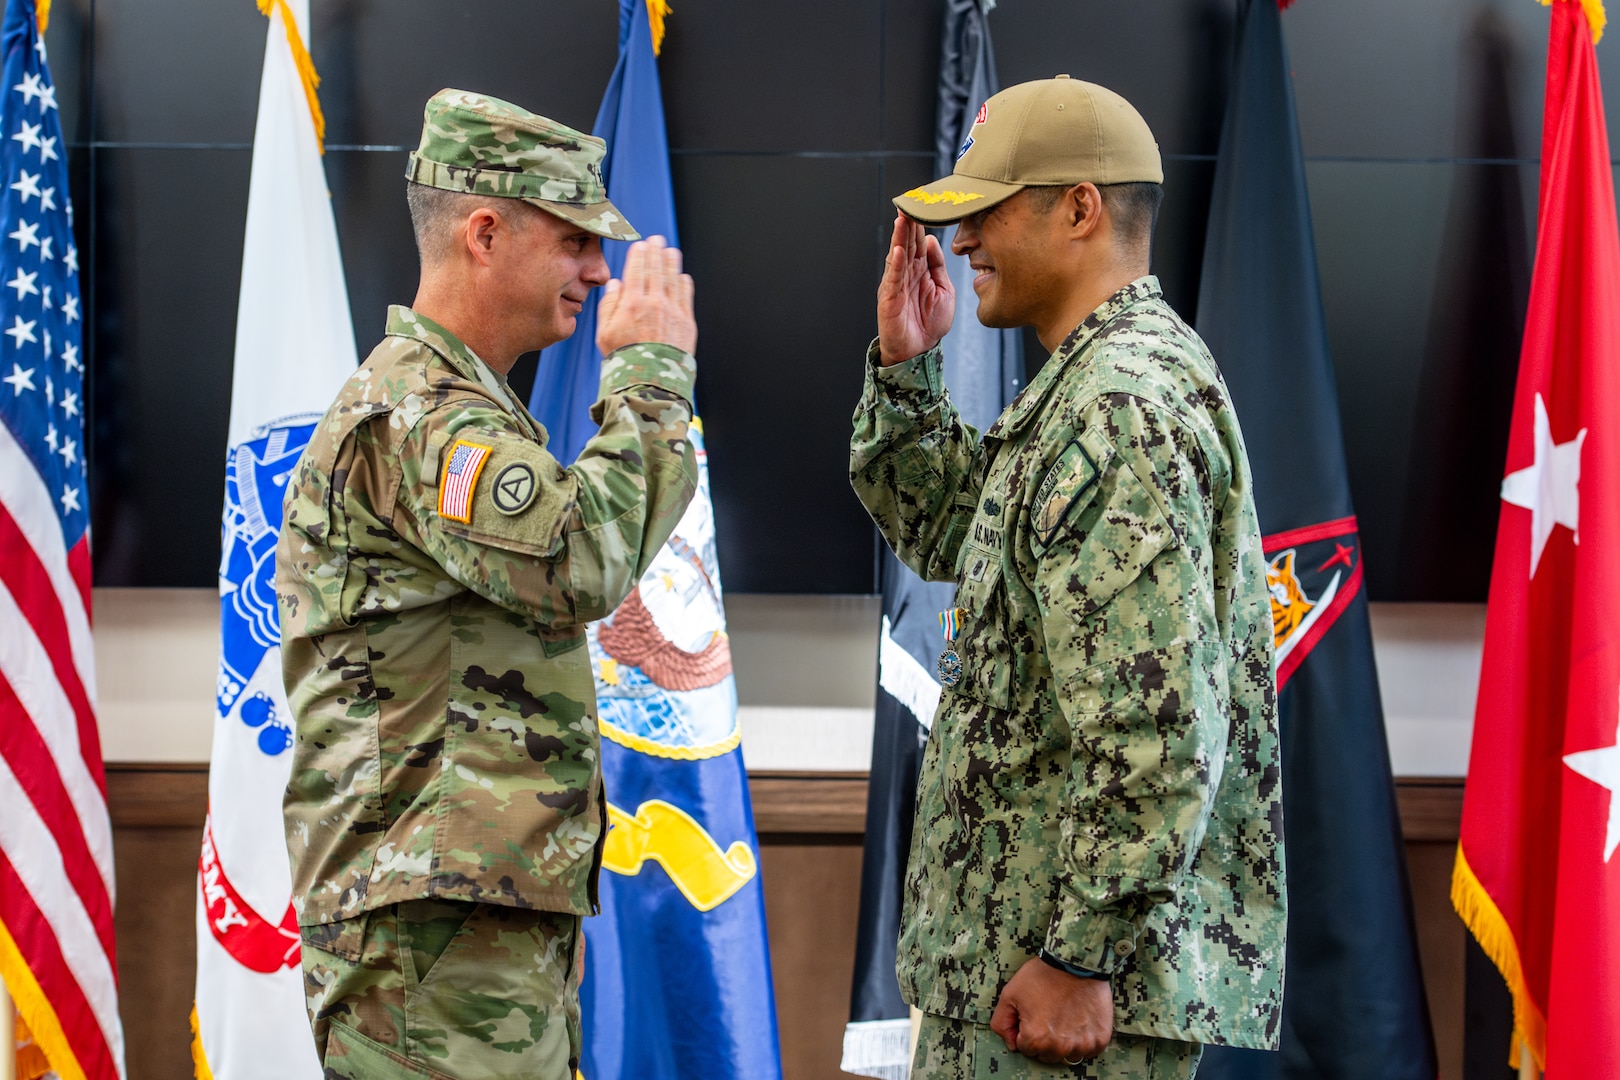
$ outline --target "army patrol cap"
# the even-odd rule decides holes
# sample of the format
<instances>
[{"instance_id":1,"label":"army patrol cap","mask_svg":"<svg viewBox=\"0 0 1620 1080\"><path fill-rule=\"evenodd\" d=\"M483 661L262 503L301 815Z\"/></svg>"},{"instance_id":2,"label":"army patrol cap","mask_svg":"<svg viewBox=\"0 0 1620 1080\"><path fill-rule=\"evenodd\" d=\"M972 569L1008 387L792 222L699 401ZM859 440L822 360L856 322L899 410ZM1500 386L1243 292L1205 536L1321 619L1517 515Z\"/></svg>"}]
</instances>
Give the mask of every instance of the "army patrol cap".
<instances>
[{"instance_id":1,"label":"army patrol cap","mask_svg":"<svg viewBox=\"0 0 1620 1080\"><path fill-rule=\"evenodd\" d=\"M1022 83L999 92L982 105L962 145L951 175L896 197L893 204L908 216L927 225L946 225L992 207L1029 186L1068 186L1089 181L1099 186L1135 182L1163 183L1163 170L1157 143L1143 118L1123 97L1101 86L1060 75L1050 79Z\"/></svg>"},{"instance_id":2,"label":"army patrol cap","mask_svg":"<svg viewBox=\"0 0 1620 1080\"><path fill-rule=\"evenodd\" d=\"M415 183L461 193L519 199L605 238L636 240L640 235L608 199L600 167L607 147L604 141L499 99L455 89L443 89L426 102L420 146L409 158L406 178Z\"/></svg>"}]
</instances>

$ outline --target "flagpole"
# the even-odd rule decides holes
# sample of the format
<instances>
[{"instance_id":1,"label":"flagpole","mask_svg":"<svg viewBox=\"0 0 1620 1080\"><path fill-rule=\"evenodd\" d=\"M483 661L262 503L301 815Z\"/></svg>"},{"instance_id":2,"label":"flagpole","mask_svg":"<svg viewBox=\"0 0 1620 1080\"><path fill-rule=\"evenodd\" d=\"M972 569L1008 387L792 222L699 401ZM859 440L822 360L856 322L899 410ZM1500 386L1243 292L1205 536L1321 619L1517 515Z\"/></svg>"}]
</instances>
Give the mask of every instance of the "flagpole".
<instances>
[{"instance_id":1,"label":"flagpole","mask_svg":"<svg viewBox=\"0 0 1620 1080\"><path fill-rule=\"evenodd\" d=\"M17 1055L16 1046L16 1025L13 1004L5 983L0 980L0 1033L4 1039L4 1052L0 1052L0 1080L15 1080Z\"/></svg>"}]
</instances>

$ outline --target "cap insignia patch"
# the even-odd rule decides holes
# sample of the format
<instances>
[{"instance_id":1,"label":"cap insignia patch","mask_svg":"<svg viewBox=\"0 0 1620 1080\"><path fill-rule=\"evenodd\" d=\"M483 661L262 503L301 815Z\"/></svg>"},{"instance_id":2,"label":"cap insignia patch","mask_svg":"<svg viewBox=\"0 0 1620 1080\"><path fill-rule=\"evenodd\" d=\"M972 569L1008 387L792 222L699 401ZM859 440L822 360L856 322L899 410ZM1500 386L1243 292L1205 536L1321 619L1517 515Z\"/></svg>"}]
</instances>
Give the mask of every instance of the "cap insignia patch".
<instances>
[{"instance_id":1,"label":"cap insignia patch","mask_svg":"<svg viewBox=\"0 0 1620 1080\"><path fill-rule=\"evenodd\" d=\"M987 121L988 115L988 103L986 102L981 104L974 122L974 126L983 124Z\"/></svg>"},{"instance_id":2,"label":"cap insignia patch","mask_svg":"<svg viewBox=\"0 0 1620 1080\"><path fill-rule=\"evenodd\" d=\"M957 155L958 160L973 146L975 141L970 133L959 148Z\"/></svg>"}]
</instances>

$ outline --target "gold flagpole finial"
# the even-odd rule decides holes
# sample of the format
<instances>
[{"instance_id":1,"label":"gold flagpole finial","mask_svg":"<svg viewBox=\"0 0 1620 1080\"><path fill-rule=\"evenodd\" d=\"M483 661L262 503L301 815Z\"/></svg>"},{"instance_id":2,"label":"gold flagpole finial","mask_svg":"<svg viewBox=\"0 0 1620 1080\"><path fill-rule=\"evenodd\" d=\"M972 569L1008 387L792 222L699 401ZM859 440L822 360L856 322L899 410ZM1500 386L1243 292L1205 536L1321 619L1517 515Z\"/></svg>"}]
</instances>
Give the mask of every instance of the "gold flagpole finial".
<instances>
[{"instance_id":1,"label":"gold flagpole finial","mask_svg":"<svg viewBox=\"0 0 1620 1080\"><path fill-rule=\"evenodd\" d=\"M665 35L665 19L673 11L668 0L646 0L653 47L655 57L661 55L661 49Z\"/></svg>"},{"instance_id":2,"label":"gold flagpole finial","mask_svg":"<svg viewBox=\"0 0 1620 1080\"><path fill-rule=\"evenodd\" d=\"M1606 14L1602 0L1579 0L1584 13L1587 17L1591 29L1592 39L1594 44L1601 40L1606 24ZM1544 6L1550 6L1554 0L1538 0Z\"/></svg>"}]
</instances>

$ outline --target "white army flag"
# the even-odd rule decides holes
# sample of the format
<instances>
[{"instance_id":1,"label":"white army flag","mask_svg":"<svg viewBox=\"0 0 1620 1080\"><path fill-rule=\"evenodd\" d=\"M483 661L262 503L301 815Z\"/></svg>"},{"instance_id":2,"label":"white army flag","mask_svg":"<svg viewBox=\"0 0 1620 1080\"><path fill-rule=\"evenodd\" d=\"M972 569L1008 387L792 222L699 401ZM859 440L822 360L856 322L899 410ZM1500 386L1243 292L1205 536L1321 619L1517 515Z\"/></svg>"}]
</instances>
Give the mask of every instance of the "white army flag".
<instances>
[{"instance_id":1,"label":"white army flag","mask_svg":"<svg viewBox=\"0 0 1620 1080\"><path fill-rule=\"evenodd\" d=\"M281 682L279 622L273 582L275 549L286 482L319 417L358 364L331 203L321 162L321 121L307 49L308 0L258 0L269 22L252 161L237 328L227 459L220 573L221 647L210 780L210 808L199 860L194 1050L198 1076L227 1080L315 1080L320 1076L305 1008L281 807L291 757L292 725Z\"/></svg>"}]
</instances>

